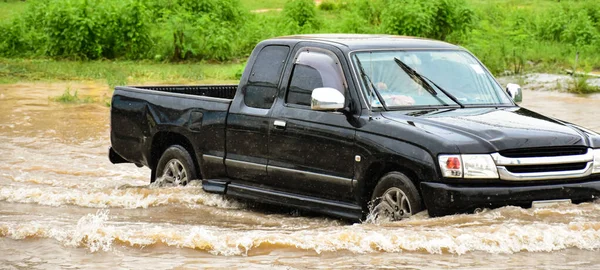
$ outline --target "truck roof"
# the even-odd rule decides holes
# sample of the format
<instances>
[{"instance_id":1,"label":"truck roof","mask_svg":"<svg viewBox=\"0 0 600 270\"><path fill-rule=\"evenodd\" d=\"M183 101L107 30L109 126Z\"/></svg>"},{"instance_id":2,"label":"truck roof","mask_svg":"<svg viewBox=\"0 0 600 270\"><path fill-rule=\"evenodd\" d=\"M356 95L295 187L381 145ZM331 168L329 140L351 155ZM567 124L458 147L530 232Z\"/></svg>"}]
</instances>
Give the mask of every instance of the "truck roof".
<instances>
[{"instance_id":1,"label":"truck roof","mask_svg":"<svg viewBox=\"0 0 600 270\"><path fill-rule=\"evenodd\" d=\"M383 35L379 34L308 34L306 35L297 35L278 37L269 40L273 41L283 39L288 40L321 42L336 45L350 51L370 49L461 49L458 46L441 41L409 36Z\"/></svg>"}]
</instances>

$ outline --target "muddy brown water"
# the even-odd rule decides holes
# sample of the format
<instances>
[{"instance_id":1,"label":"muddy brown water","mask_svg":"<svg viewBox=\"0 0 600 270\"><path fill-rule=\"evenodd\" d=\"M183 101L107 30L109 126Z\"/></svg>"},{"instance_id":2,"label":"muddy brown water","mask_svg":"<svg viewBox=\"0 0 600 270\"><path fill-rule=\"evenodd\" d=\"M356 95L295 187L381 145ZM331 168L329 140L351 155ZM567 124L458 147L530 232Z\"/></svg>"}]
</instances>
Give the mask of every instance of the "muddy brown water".
<instances>
[{"instance_id":1,"label":"muddy brown water","mask_svg":"<svg viewBox=\"0 0 600 270\"><path fill-rule=\"evenodd\" d=\"M47 97L60 95L68 85L64 83L0 85L0 269L54 269L58 268L123 269L189 269L202 268L279 269L336 268L355 269L378 268L418 268L429 269L452 268L487 269L600 269L600 202L549 208L527 209L506 207L474 214L429 218L424 212L401 222L371 224L347 224L327 217L303 215L291 210L278 211L250 207L243 203L203 192L200 186L194 183L185 187L153 187L148 185L149 170L129 164L112 165L106 157L109 140L109 108L98 104L66 105L50 101ZM563 93L542 91L525 91L523 106L600 132L600 96L580 97ZM84 96L100 97L110 95L104 86L91 83L70 84Z\"/></svg>"}]
</instances>

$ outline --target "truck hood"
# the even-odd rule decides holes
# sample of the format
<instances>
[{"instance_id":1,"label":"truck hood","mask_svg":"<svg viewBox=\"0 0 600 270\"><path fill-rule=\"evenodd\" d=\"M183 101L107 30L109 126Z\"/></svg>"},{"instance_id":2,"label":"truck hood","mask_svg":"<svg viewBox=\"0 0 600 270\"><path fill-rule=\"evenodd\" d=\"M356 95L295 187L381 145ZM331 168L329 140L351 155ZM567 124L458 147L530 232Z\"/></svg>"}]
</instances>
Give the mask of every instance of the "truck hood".
<instances>
[{"instance_id":1,"label":"truck hood","mask_svg":"<svg viewBox=\"0 0 600 270\"><path fill-rule=\"evenodd\" d=\"M508 108L471 108L439 110L399 111L387 111L382 113L383 118L413 126L423 131L437 136L445 142L455 144L461 153L490 153L510 149L560 146L577 146L600 147L600 141L597 134L577 127L568 123L544 116L529 110L519 107L512 107Z\"/></svg>"}]
</instances>

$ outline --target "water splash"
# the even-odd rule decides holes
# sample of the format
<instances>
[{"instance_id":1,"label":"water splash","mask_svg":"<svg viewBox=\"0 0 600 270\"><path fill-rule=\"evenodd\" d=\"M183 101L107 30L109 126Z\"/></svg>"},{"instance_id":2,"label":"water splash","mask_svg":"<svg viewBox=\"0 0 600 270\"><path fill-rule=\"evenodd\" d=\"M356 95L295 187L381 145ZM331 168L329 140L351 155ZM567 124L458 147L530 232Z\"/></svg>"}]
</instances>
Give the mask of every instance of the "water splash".
<instances>
[{"instance_id":1,"label":"water splash","mask_svg":"<svg viewBox=\"0 0 600 270\"><path fill-rule=\"evenodd\" d=\"M25 187L5 186L0 186L0 201L14 202L19 203L32 203L51 206L73 205L96 208L109 208L113 207L133 209L176 204L189 206L193 207L198 205L211 206L222 208L239 208L243 207L241 204L231 200L224 199L221 195L205 193L201 188L191 186L185 187L154 188L147 186L136 186L126 185L124 186L115 188L93 189L76 189L57 187L43 187L29 186Z\"/></svg>"},{"instance_id":2,"label":"water splash","mask_svg":"<svg viewBox=\"0 0 600 270\"><path fill-rule=\"evenodd\" d=\"M109 210L99 210L94 214L89 214L80 218L73 232L64 241L67 246L77 247L83 245L88 247L91 252L95 252L100 250L105 251L110 251L115 237L115 227L105 224L109 219Z\"/></svg>"},{"instance_id":3,"label":"water splash","mask_svg":"<svg viewBox=\"0 0 600 270\"><path fill-rule=\"evenodd\" d=\"M425 219L430 222L438 220L439 226L417 226L419 219L409 219L409 223L398 227L399 222L387 224L358 224L346 226L333 226L308 229L268 230L257 229L237 230L208 226L177 225L164 223L140 224L122 222L109 222L109 211L101 210L94 214L88 214L79 219L76 225L33 222L23 223L0 222L0 235L16 239L31 237L53 238L67 246L88 248L91 252L111 250L115 245L138 247L151 247L155 245L165 245L180 248L189 248L217 255L248 255L255 251L282 249L293 249L313 251L318 254L325 252L348 251L356 254L379 252L397 253L402 252L424 252L434 254L456 254L460 255L476 251L498 254L507 254L525 251L534 252L546 252L571 248L590 250L600 249L600 221L575 221L560 223L549 223L533 222L525 225L520 222L506 221L499 223L490 222L472 226L447 226L441 224L444 219ZM489 211L474 217L472 221L491 215L493 211Z\"/></svg>"}]
</instances>

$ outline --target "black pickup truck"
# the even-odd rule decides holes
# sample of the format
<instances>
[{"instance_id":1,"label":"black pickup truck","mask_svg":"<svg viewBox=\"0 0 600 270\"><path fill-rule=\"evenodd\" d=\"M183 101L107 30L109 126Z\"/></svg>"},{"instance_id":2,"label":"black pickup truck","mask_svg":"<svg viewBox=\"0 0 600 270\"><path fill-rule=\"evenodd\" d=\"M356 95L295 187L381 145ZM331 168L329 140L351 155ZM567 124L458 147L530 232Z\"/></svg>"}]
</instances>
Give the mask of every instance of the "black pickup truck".
<instances>
[{"instance_id":1,"label":"black pickup truck","mask_svg":"<svg viewBox=\"0 0 600 270\"><path fill-rule=\"evenodd\" d=\"M204 191L306 209L355 220L363 219L371 210L374 216L398 220L427 209L430 216L469 212L476 209L512 205L527 207L550 202L579 202L595 200L600 194L600 136L593 131L553 118L544 116L516 105L522 99L520 86L512 84L502 88L479 60L463 48L439 41L407 37L376 35L302 35L276 38L264 41L256 46L238 85L162 86L116 87L112 100L110 160L114 163L128 162L152 168L151 179L183 184L194 179L201 179Z\"/></svg>"}]
</instances>

